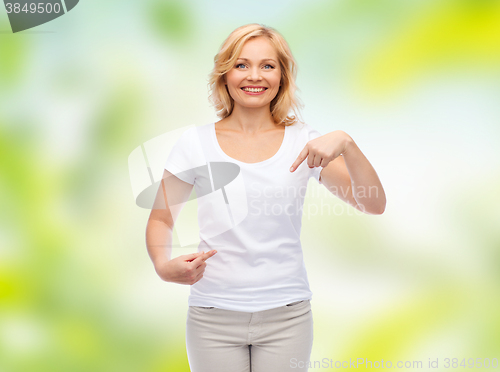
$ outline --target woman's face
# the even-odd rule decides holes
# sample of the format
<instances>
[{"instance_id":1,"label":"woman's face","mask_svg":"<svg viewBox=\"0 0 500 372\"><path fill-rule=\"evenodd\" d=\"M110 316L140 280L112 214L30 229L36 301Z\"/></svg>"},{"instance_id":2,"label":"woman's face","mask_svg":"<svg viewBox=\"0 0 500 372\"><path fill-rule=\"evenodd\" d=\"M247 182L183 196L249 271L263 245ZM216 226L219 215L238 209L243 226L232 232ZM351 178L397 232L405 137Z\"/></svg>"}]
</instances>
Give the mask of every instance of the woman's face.
<instances>
[{"instance_id":1,"label":"woman's face","mask_svg":"<svg viewBox=\"0 0 500 372\"><path fill-rule=\"evenodd\" d=\"M257 37L247 41L244 45L235 65L224 76L229 93L235 102L235 106L238 105L249 108L256 108L268 105L276 96L280 87L281 75L281 71L276 51L269 40L265 37Z\"/></svg>"}]
</instances>

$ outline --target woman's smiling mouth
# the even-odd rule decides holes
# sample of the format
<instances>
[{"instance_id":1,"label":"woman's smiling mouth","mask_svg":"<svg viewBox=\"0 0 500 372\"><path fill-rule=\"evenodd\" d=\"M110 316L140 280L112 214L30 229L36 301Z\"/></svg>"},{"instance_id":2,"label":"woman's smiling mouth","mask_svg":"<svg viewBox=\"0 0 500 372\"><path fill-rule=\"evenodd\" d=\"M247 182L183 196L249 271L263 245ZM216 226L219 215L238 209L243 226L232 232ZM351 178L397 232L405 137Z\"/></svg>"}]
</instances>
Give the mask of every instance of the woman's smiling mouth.
<instances>
[{"instance_id":1,"label":"woman's smiling mouth","mask_svg":"<svg viewBox=\"0 0 500 372\"><path fill-rule=\"evenodd\" d=\"M239 89L243 90L246 94L254 95L259 94L263 94L262 93L269 88L263 87L243 87Z\"/></svg>"}]
</instances>

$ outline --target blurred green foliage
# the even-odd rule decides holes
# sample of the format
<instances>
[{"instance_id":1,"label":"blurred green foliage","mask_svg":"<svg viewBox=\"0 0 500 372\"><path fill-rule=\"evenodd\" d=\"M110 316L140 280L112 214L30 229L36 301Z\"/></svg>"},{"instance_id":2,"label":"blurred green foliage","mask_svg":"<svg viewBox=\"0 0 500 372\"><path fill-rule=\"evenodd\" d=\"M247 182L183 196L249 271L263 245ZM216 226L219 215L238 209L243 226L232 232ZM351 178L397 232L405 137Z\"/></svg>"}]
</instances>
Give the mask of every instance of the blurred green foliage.
<instances>
[{"instance_id":1,"label":"blurred green foliage","mask_svg":"<svg viewBox=\"0 0 500 372\"><path fill-rule=\"evenodd\" d=\"M189 9L188 3L172 0L166 1L156 1L151 4L148 9L150 22L157 34L169 42L180 45L187 42L192 35L192 30L191 9Z\"/></svg>"}]
</instances>

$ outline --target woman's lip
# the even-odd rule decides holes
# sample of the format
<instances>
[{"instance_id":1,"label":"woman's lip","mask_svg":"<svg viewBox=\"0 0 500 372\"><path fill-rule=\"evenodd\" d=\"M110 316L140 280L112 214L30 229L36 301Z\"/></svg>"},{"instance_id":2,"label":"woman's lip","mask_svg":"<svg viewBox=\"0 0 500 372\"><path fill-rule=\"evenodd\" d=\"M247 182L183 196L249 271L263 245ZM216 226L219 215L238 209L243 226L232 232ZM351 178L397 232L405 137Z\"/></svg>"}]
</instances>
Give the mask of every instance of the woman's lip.
<instances>
[{"instance_id":1,"label":"woman's lip","mask_svg":"<svg viewBox=\"0 0 500 372\"><path fill-rule=\"evenodd\" d=\"M262 91L258 92L251 92L243 90L243 88L240 89L246 94L251 95L259 95L264 93L267 89L268 88L262 87L257 87L260 88L265 88ZM243 87L246 88L248 87ZM257 88L256 86L255 88Z\"/></svg>"}]
</instances>

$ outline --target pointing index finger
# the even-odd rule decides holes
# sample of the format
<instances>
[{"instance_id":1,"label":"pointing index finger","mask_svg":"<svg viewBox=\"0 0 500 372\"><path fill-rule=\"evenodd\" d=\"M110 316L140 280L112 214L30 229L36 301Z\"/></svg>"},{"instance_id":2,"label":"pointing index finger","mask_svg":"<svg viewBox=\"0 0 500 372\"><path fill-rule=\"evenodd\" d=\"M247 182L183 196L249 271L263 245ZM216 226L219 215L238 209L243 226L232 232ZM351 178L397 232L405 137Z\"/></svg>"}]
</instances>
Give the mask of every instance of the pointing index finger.
<instances>
[{"instance_id":1,"label":"pointing index finger","mask_svg":"<svg viewBox=\"0 0 500 372\"><path fill-rule=\"evenodd\" d=\"M217 253L217 251L215 250L211 250L213 251L210 251L206 253L206 257L205 260L211 257Z\"/></svg>"},{"instance_id":2,"label":"pointing index finger","mask_svg":"<svg viewBox=\"0 0 500 372\"><path fill-rule=\"evenodd\" d=\"M197 267L218 252L215 250L210 250L212 251L204 252L199 252L199 255L192 261L191 262L194 267Z\"/></svg>"},{"instance_id":3,"label":"pointing index finger","mask_svg":"<svg viewBox=\"0 0 500 372\"><path fill-rule=\"evenodd\" d=\"M292 172L306 159L308 155L308 150L306 145L301 152L299 154L297 158L290 168L290 172Z\"/></svg>"},{"instance_id":4,"label":"pointing index finger","mask_svg":"<svg viewBox=\"0 0 500 372\"><path fill-rule=\"evenodd\" d=\"M218 252L216 250L212 250L210 251L209 251L199 256L202 257L202 260L205 261L210 258Z\"/></svg>"}]
</instances>

